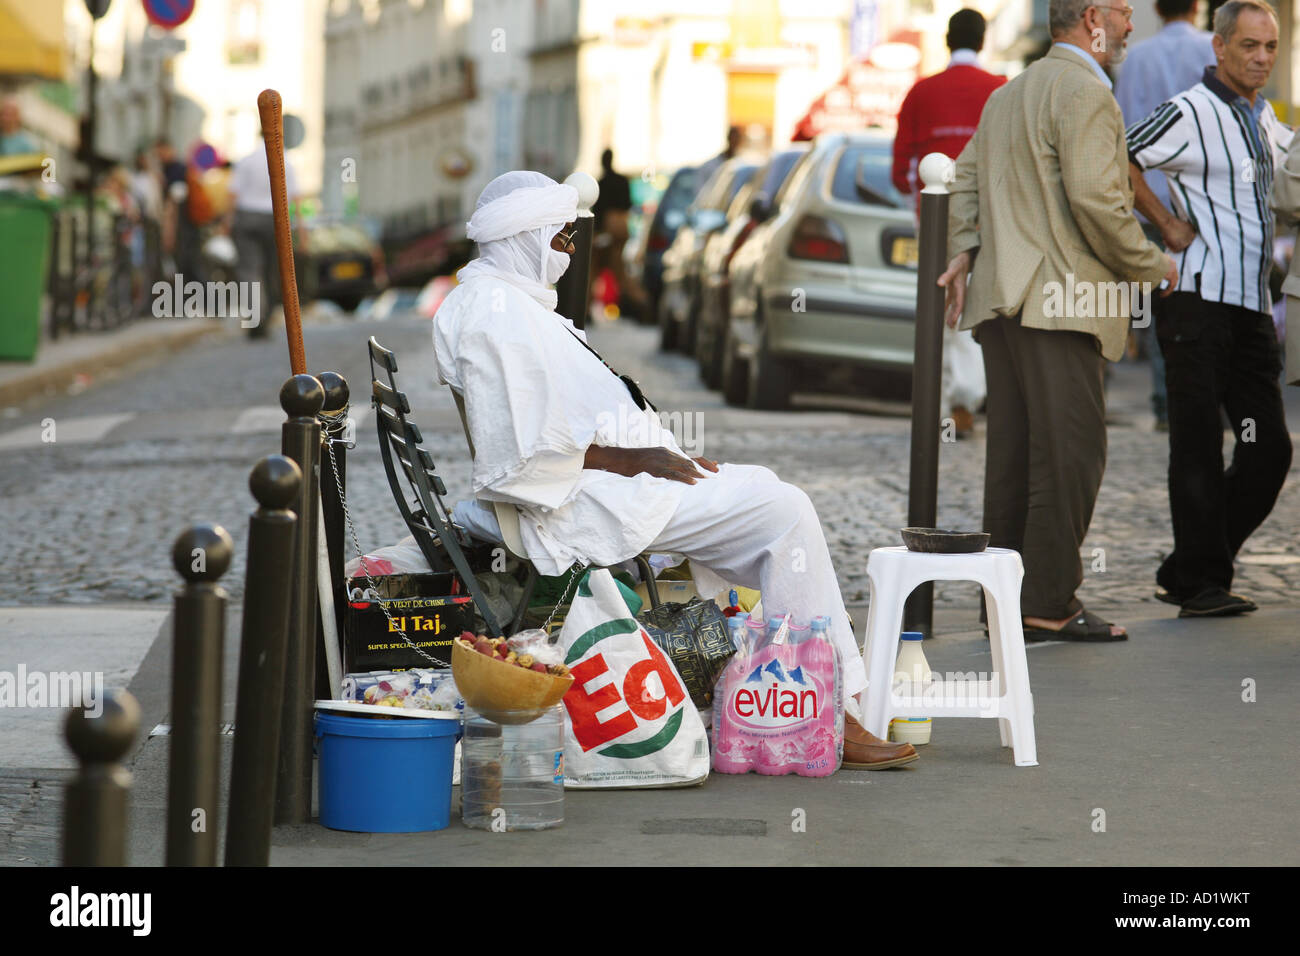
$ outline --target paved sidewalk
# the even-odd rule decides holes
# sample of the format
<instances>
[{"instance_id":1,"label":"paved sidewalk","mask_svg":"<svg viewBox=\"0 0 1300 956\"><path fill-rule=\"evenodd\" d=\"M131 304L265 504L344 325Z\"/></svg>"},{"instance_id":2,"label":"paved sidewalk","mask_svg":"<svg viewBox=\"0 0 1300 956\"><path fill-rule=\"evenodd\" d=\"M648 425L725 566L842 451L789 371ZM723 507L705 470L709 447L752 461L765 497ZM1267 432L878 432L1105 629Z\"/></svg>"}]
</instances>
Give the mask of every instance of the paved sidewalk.
<instances>
[{"instance_id":1,"label":"paved sidewalk","mask_svg":"<svg viewBox=\"0 0 1300 956\"><path fill-rule=\"evenodd\" d=\"M401 865L918 864L1133 866L1137 865L1300 865L1300 767L1295 759L1294 728L1300 724L1300 702L1291 691L1300 677L1300 642L1290 609L1266 609L1238 619L1186 621L1143 607L1109 609L1133 634L1127 643L1093 646L1062 643L1031 645L1028 653L1037 713L1039 767L1016 768L990 720L937 720L933 739L914 766L887 772L842 771L830 779L712 775L702 787L659 791L568 792L565 825L552 831L502 834L466 829L458 820L458 791L454 792L452 826L440 832L406 835L343 834L313 825L276 828L272 863L293 866ZM155 866L163 860L168 737L144 738L134 758L130 863ZM987 670L989 652L971 611L940 610L935 618L939 636L925 646L932 668L944 671ZM170 669L170 621L145 657L131 686L144 708L143 733L168 718ZM31 827L50 832L59 800L46 784L43 814L28 814L9 842L28 865L53 863L58 846L36 847ZM233 612L228 625L224 720L233 716L238 617ZM224 790L228 784L229 738L225 740ZM1254 702L1243 701L1243 685L1253 688Z\"/></svg>"},{"instance_id":2,"label":"paved sidewalk","mask_svg":"<svg viewBox=\"0 0 1300 956\"><path fill-rule=\"evenodd\" d=\"M229 321L217 319L165 319L145 318L108 332L80 332L55 340L43 339L33 362L0 361L0 408L22 404L39 397L66 389L85 389L97 379L125 369L144 359L156 358L158 354L181 349L206 336L221 333L234 334L235 330Z\"/></svg>"}]
</instances>

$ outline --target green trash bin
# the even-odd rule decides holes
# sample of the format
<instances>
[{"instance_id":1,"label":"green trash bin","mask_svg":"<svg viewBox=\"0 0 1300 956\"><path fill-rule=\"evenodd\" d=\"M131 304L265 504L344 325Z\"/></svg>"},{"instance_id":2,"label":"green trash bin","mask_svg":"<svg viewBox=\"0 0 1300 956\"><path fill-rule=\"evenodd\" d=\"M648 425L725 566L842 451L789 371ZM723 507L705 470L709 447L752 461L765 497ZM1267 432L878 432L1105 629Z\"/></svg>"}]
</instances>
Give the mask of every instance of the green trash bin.
<instances>
[{"instance_id":1,"label":"green trash bin","mask_svg":"<svg viewBox=\"0 0 1300 956\"><path fill-rule=\"evenodd\" d=\"M0 360L32 360L36 353L40 334L42 297L47 285L51 253L52 218L57 203L21 193L0 191L0 327Z\"/></svg>"}]
</instances>

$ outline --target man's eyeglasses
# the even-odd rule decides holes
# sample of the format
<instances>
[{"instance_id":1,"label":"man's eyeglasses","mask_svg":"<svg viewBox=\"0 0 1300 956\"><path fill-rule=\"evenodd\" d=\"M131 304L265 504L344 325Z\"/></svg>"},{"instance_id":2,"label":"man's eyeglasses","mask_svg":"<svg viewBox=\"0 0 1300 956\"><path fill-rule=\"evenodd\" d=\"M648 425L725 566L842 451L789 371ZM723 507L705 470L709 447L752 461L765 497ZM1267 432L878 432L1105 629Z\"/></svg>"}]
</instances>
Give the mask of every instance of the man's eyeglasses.
<instances>
[{"instance_id":1,"label":"man's eyeglasses","mask_svg":"<svg viewBox=\"0 0 1300 956\"><path fill-rule=\"evenodd\" d=\"M575 223L566 230L563 229L555 235L561 241L561 249L566 249L574 244L574 240L577 230L577 224Z\"/></svg>"},{"instance_id":2,"label":"man's eyeglasses","mask_svg":"<svg viewBox=\"0 0 1300 956\"><path fill-rule=\"evenodd\" d=\"M1093 5L1099 9L1104 9L1116 11L1122 13L1127 21L1131 21L1134 13L1134 8L1125 6L1126 7L1120 7L1104 5Z\"/></svg>"}]
</instances>

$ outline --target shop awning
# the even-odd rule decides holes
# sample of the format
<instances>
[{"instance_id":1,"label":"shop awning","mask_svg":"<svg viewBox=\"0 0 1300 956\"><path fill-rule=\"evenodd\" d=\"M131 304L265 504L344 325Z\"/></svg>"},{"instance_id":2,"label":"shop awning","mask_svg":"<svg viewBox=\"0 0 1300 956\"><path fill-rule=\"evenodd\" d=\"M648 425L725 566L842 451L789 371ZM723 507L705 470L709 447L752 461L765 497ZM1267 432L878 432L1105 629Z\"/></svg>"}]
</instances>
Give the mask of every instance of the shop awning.
<instances>
[{"instance_id":1,"label":"shop awning","mask_svg":"<svg viewBox=\"0 0 1300 956\"><path fill-rule=\"evenodd\" d=\"M0 0L0 76L63 80L65 75L63 3L52 0Z\"/></svg>"}]
</instances>

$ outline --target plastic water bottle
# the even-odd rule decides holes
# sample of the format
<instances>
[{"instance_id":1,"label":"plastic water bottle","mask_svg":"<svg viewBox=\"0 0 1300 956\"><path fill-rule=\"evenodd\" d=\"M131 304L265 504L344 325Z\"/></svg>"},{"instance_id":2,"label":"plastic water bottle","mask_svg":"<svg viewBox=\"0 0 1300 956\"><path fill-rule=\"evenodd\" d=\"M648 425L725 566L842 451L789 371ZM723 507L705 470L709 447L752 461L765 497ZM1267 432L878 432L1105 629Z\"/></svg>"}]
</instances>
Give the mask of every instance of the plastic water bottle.
<instances>
[{"instance_id":1,"label":"plastic water bottle","mask_svg":"<svg viewBox=\"0 0 1300 956\"><path fill-rule=\"evenodd\" d=\"M809 626L809 632L806 636L813 639L819 638L830 642L829 634L830 620L829 616L824 615L820 615L813 618Z\"/></svg>"},{"instance_id":2,"label":"plastic water bottle","mask_svg":"<svg viewBox=\"0 0 1300 956\"><path fill-rule=\"evenodd\" d=\"M726 624L730 638L738 652L743 652L745 648L747 618L739 614L726 618Z\"/></svg>"},{"instance_id":3,"label":"plastic water bottle","mask_svg":"<svg viewBox=\"0 0 1300 956\"><path fill-rule=\"evenodd\" d=\"M765 645L769 636L762 618L757 618L752 614L746 619L746 629L748 633L747 644L748 649L752 652Z\"/></svg>"},{"instance_id":4,"label":"plastic water bottle","mask_svg":"<svg viewBox=\"0 0 1300 956\"><path fill-rule=\"evenodd\" d=\"M563 716L562 705L557 705L530 722L521 724L499 724L466 708L462 752L462 821L466 826L494 831L540 829L558 826L563 822L564 786Z\"/></svg>"},{"instance_id":5,"label":"plastic water bottle","mask_svg":"<svg viewBox=\"0 0 1300 956\"><path fill-rule=\"evenodd\" d=\"M900 645L894 677L895 684L903 681L904 695L920 697L924 691L925 686L934 679L922 649L923 634L916 632L903 632L900 637ZM917 718L900 718L890 720L889 739L896 742L905 742L918 746L930 743L932 719L927 717Z\"/></svg>"}]
</instances>

